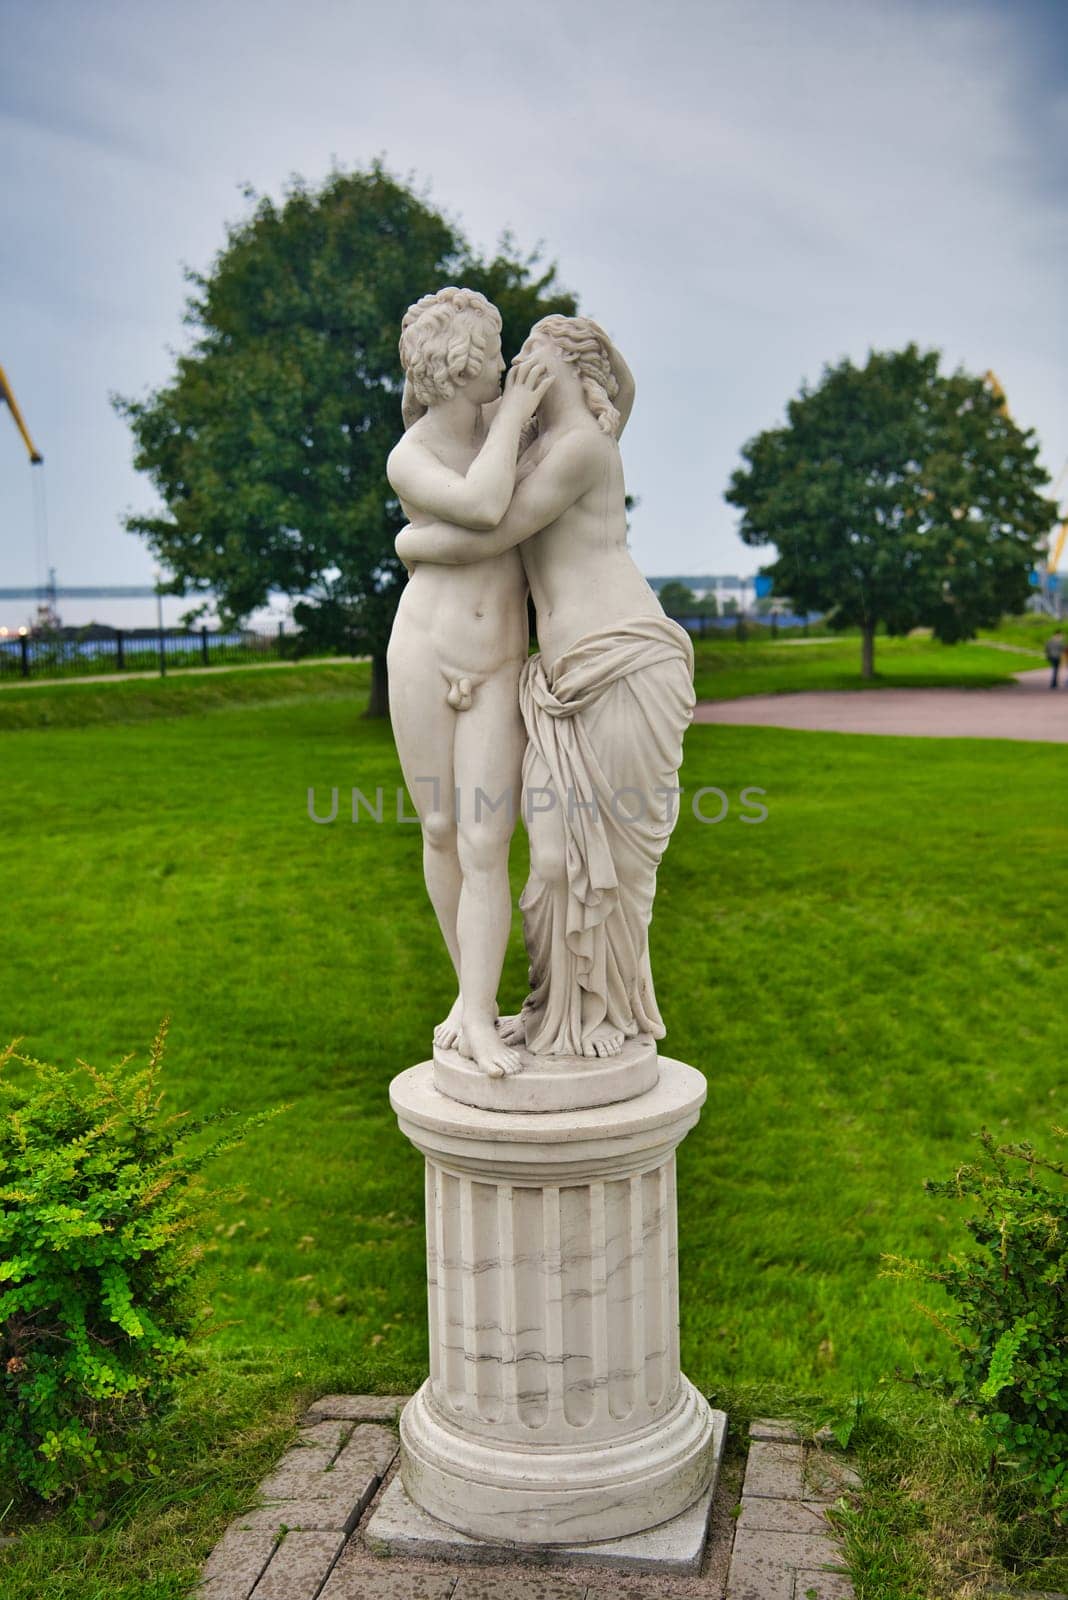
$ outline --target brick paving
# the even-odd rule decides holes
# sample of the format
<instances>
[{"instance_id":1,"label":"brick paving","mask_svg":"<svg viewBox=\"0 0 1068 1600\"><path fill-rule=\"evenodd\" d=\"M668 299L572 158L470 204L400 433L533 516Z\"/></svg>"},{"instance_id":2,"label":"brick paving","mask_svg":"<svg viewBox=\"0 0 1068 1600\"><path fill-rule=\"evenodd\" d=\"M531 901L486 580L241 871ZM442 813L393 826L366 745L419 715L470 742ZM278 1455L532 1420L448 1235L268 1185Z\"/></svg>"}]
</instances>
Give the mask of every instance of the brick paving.
<instances>
[{"instance_id":1,"label":"brick paving","mask_svg":"<svg viewBox=\"0 0 1068 1600\"><path fill-rule=\"evenodd\" d=\"M770 1419L752 1424L745 1473L728 1461L721 1475L711 1515L709 1539L700 1573L688 1576L634 1574L602 1568L547 1565L544 1551L535 1567L517 1550L515 1562L490 1569L450 1560L437 1562L376 1555L364 1541L363 1528L395 1470L399 1444L394 1424L405 1397L326 1396L310 1408L296 1442L260 1486L261 1504L233 1521L207 1561L195 1600L852 1600L853 1592L827 1517L827 1507L859 1486L856 1476L839 1458L805 1445L789 1425Z\"/></svg>"},{"instance_id":2,"label":"brick paving","mask_svg":"<svg viewBox=\"0 0 1068 1600\"><path fill-rule=\"evenodd\" d=\"M749 1452L728 1578L726 1600L852 1600L854 1592L826 1513L828 1507L860 1485L855 1472L836 1458L805 1446L799 1434L777 1419L763 1419L751 1424Z\"/></svg>"}]
</instances>

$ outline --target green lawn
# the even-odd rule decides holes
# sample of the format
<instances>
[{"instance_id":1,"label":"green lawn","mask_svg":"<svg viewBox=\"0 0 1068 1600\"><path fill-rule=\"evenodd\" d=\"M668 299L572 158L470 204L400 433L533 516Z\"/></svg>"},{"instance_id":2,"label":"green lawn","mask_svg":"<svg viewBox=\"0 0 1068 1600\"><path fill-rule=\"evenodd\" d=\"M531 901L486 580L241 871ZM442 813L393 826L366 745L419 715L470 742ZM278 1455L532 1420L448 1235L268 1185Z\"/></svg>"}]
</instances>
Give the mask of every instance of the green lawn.
<instances>
[{"instance_id":1,"label":"green lawn","mask_svg":"<svg viewBox=\"0 0 1068 1600\"><path fill-rule=\"evenodd\" d=\"M876 639L875 678L866 682L860 675L860 641L857 635L801 641L796 635L775 641L764 640L739 643L732 639L695 641L696 687L700 699L731 699L751 694L794 692L801 690L876 690L886 687L989 687L1009 682L1015 673L1044 664L1036 639L1033 658L1022 652L1021 640L1031 641L1031 633L1007 627L985 640L950 647L924 638ZM1053 629L1047 621L1046 634Z\"/></svg>"},{"instance_id":2,"label":"green lawn","mask_svg":"<svg viewBox=\"0 0 1068 1600\"><path fill-rule=\"evenodd\" d=\"M806 637L795 631L773 641L762 628L744 644L726 634L695 641L697 695L702 699L729 699L751 694L789 692L805 689L877 689L883 687L988 687L1007 682L1019 671L1043 665L1042 645L1054 626L1047 618L1006 619L1000 628L967 645L947 646L928 638L877 639L875 679L867 682L860 677L860 635ZM311 666L250 668L242 672L171 673L165 681L114 679L103 683L51 682L0 684L0 729L53 726L85 726L88 722L143 721L190 712L303 697L310 682L317 683L323 697L369 682L370 666L323 662Z\"/></svg>"},{"instance_id":3,"label":"green lawn","mask_svg":"<svg viewBox=\"0 0 1068 1600\"><path fill-rule=\"evenodd\" d=\"M211 712L231 712L245 706L306 701L310 693L323 700L367 690L370 683L370 665L323 662L304 666L262 666L230 671L222 669L171 674L163 679L124 679L115 677L103 682L77 681L0 685L0 731L37 728L83 728L102 723L141 723Z\"/></svg>"},{"instance_id":4,"label":"green lawn","mask_svg":"<svg viewBox=\"0 0 1068 1600\"><path fill-rule=\"evenodd\" d=\"M0 888L5 906L0 1036L20 1035L40 1058L102 1060L148 1043L162 1014L172 1017L169 1094L175 1107L291 1105L218 1174L238 1191L222 1203L206 1284L215 1328L200 1376L160 1438L164 1477L128 1493L107 1528L72 1538L69 1517L39 1528L0 1559L4 1600L178 1600L207 1549L278 1451L301 1403L323 1390L415 1387L426 1369L420 1161L396 1129L386 1098L390 1076L426 1054L429 1028L450 1003L450 975L422 889L418 828L346 821L348 790L383 788L388 818L400 776L388 729L362 719L367 668L334 666L152 684L11 691L0 697ZM680 1154L683 1358L688 1375L739 1415L867 1390L895 1368L945 1361L943 1341L913 1309L907 1289L879 1276L880 1253L929 1254L961 1241L960 1223L923 1196L923 1178L951 1173L979 1125L1039 1141L1055 1119L1066 1050L1062 970L1068 886L1062 755L1056 747L979 741L877 740L758 729L695 727L688 736L684 784L722 788L731 811L717 827L697 823L687 801L662 872L652 950L669 1051L709 1075L708 1108ZM765 789L766 823L743 824L738 796L747 785ZM501 998L521 998L524 965L516 929ZM339 821L319 827L307 815L309 785L323 813L332 786L341 789ZM868 1586L860 1600L923 1592ZM525 847L517 838L513 859L518 890Z\"/></svg>"}]
</instances>

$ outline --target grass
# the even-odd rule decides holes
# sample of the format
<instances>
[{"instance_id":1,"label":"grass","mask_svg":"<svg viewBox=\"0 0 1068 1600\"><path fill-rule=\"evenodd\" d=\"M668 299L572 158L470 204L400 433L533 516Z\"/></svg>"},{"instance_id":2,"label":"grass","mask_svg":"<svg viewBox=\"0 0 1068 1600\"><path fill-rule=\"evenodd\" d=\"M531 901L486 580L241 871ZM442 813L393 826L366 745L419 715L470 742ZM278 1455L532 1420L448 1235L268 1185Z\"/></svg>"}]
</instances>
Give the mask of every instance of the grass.
<instances>
[{"instance_id":1,"label":"grass","mask_svg":"<svg viewBox=\"0 0 1068 1600\"><path fill-rule=\"evenodd\" d=\"M63 686L1 695L0 879L5 905L0 1037L22 1036L40 1058L100 1060L149 1041L162 1014L172 1016L169 1095L174 1106L292 1107L229 1159L206 1283L215 1329L179 1409L154 1440L164 1472L118 1501L105 1528L80 1531L73 1512L39 1524L0 1559L4 1600L179 1600L212 1542L278 1453L303 1403L321 1391L414 1388L426 1365L421 1171L416 1154L397 1131L385 1094L390 1076L426 1053L427 1028L451 1001L449 975L422 889L417 828L346 821L348 790L384 788L387 817L400 776L388 728L365 721L366 667L337 666L114 686ZM880 1254L935 1255L962 1241L961 1224L923 1196L922 1179L952 1173L980 1124L1038 1141L1057 1116L1065 1040L1060 970L1068 881L1058 748L987 741L875 740L761 729L694 727L682 782L725 790L731 809L718 827L697 823L687 800L661 876L652 953L670 1051L709 1074L709 1106L680 1153L683 1360L696 1384L726 1400L735 1417L843 1402L901 1368L945 1366L946 1349L899 1283L880 1277ZM908 1600L967 1591L908 1574L930 1568L930 1505L981 1543L977 1465L952 1500L952 1450L928 1439L922 1413L895 1398L872 1426L871 1460L886 1467L852 1536L857 1571L907 1547L902 1579L865 1578L859 1600ZM766 789L767 822L745 825L738 797L747 785ZM341 790L339 821L318 827L307 815L309 786L322 813L332 786ZM525 969L516 930L501 992L520 997ZM916 1513L913 1468L932 1461ZM929 1523L894 1534L895 1516Z\"/></svg>"},{"instance_id":2,"label":"grass","mask_svg":"<svg viewBox=\"0 0 1068 1600\"><path fill-rule=\"evenodd\" d=\"M859 634L804 636L795 631L774 641L764 626L754 626L746 643L721 635L695 640L696 686L699 698L729 699L751 694L792 692L801 689L876 689L884 687L990 687L1009 682L1015 673L1043 663L1042 647L1054 625L1045 617L1011 619L967 645L945 646L929 638L878 639L874 680L861 679ZM369 683L370 665L322 662L312 666L171 673L165 680L116 679L100 683L66 681L0 684L0 728L82 725L102 721L142 721L238 704L263 703L302 695L315 683L324 697Z\"/></svg>"},{"instance_id":3,"label":"grass","mask_svg":"<svg viewBox=\"0 0 1068 1600\"><path fill-rule=\"evenodd\" d=\"M91 682L72 681L3 687L0 691L0 731L61 728L83 729L97 724L140 723L213 712L227 712L244 707L304 702L311 694L325 701L368 691L371 667L362 663L325 663L295 667L271 665L243 669L198 671L161 678Z\"/></svg>"},{"instance_id":4,"label":"grass","mask_svg":"<svg viewBox=\"0 0 1068 1600\"><path fill-rule=\"evenodd\" d=\"M858 1600L925 1600L948 1595L957 1600L997 1600L1023 1585L1028 1590L1062 1590L1068 1582L1068 1556L1050 1547L1049 1530L1011 1481L992 1487L987 1454L981 1439L965 1414L918 1394L904 1395L898 1391L877 1391L863 1411L852 1445L866 1487L858 1507L837 1517Z\"/></svg>"},{"instance_id":5,"label":"grass","mask_svg":"<svg viewBox=\"0 0 1068 1600\"><path fill-rule=\"evenodd\" d=\"M1044 649L1046 642L1058 627L1063 631L1068 624L1059 622L1044 614L1029 613L1020 616L1003 618L997 629L979 631L979 641L989 641L1035 650L1044 660Z\"/></svg>"},{"instance_id":6,"label":"grass","mask_svg":"<svg viewBox=\"0 0 1068 1600\"><path fill-rule=\"evenodd\" d=\"M796 692L800 690L874 690L899 687L984 688L1009 683L1016 672L1041 665L1044 659L1038 652L1033 659L1000 646L1018 641L1009 628L986 640L949 647L927 638L877 639L874 680L861 678L859 634L802 642L787 639L747 642L709 640L695 642L697 694L700 699L731 699L753 694Z\"/></svg>"}]
</instances>

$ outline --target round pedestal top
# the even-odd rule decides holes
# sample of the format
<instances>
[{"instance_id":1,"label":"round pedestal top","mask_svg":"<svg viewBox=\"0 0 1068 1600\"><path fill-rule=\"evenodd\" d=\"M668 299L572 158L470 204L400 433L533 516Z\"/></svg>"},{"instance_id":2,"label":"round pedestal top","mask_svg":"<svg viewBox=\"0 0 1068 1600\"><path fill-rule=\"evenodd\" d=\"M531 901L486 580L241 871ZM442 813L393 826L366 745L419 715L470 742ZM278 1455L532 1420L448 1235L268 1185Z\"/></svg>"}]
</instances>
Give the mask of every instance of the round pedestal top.
<instances>
[{"instance_id":1,"label":"round pedestal top","mask_svg":"<svg viewBox=\"0 0 1068 1600\"><path fill-rule=\"evenodd\" d=\"M647 1092L611 1105L562 1111L532 1112L501 1111L472 1106L453 1100L434 1086L434 1062L426 1061L399 1074L390 1085L390 1103L404 1126L437 1135L504 1143L549 1145L626 1137L652 1131L697 1115L707 1095L707 1083L702 1073L689 1065L660 1056L658 1082Z\"/></svg>"}]
</instances>

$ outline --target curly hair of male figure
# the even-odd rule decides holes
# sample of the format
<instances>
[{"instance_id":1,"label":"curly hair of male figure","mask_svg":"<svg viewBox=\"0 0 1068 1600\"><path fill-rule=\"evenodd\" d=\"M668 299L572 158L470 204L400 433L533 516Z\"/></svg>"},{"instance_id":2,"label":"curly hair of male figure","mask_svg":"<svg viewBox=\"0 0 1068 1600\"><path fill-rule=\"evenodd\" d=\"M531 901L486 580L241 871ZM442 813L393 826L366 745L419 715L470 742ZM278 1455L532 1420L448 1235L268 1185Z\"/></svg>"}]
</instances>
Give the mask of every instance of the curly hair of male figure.
<instances>
[{"instance_id":1,"label":"curly hair of male figure","mask_svg":"<svg viewBox=\"0 0 1068 1600\"><path fill-rule=\"evenodd\" d=\"M479 291L448 285L433 294L426 295L409 307L402 320L399 350L401 363L417 400L424 405L452 398L458 388L479 376L492 333L500 334L502 325L499 311Z\"/></svg>"},{"instance_id":2,"label":"curly hair of male figure","mask_svg":"<svg viewBox=\"0 0 1068 1600\"><path fill-rule=\"evenodd\" d=\"M621 416L611 402L619 392L619 384L611 365L608 353L610 342L604 330L591 318L551 314L535 323L517 360L532 353L528 347L537 335L549 337L567 362L576 367L588 407L602 431L613 437L617 437Z\"/></svg>"}]
</instances>

